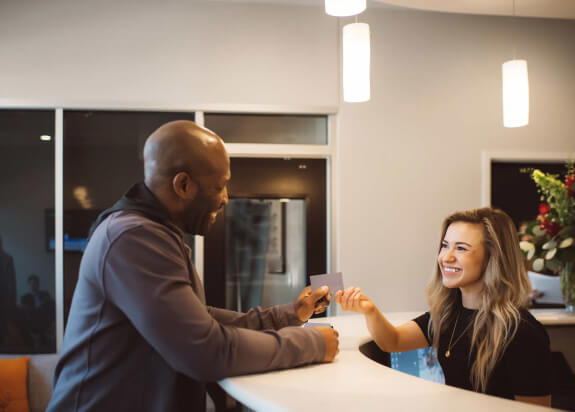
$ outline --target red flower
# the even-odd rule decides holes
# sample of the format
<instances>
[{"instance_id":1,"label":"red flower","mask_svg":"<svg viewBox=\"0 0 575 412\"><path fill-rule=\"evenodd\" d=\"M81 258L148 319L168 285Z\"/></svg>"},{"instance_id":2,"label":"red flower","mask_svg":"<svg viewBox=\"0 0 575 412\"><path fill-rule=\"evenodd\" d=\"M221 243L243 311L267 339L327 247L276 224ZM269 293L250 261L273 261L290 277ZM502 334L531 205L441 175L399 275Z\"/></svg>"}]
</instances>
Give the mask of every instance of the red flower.
<instances>
[{"instance_id":1,"label":"red flower","mask_svg":"<svg viewBox=\"0 0 575 412\"><path fill-rule=\"evenodd\" d=\"M539 212L541 215L545 215L545 214L549 213L550 209L550 207L549 205L545 203L541 203L539 207Z\"/></svg>"},{"instance_id":2,"label":"red flower","mask_svg":"<svg viewBox=\"0 0 575 412\"><path fill-rule=\"evenodd\" d=\"M552 236L555 236L562 228L562 226L555 222L544 220L543 220L540 227L548 234Z\"/></svg>"},{"instance_id":3,"label":"red flower","mask_svg":"<svg viewBox=\"0 0 575 412\"><path fill-rule=\"evenodd\" d=\"M565 184L568 192L568 196L570 197L574 197L575 195L575 189L574 185L575 181L575 175L569 175L566 177L566 181Z\"/></svg>"}]
</instances>

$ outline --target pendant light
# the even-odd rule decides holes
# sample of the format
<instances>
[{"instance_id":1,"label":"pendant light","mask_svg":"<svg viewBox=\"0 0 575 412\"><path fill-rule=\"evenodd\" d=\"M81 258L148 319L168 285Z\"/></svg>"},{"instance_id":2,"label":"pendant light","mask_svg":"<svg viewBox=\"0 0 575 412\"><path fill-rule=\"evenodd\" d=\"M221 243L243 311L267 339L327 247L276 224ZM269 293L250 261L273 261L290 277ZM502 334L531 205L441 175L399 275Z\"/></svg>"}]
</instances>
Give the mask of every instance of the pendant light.
<instances>
[{"instance_id":1,"label":"pendant light","mask_svg":"<svg viewBox=\"0 0 575 412\"><path fill-rule=\"evenodd\" d=\"M325 0L325 10L328 15L339 17L352 16L358 14L362 12L366 9L366 0Z\"/></svg>"},{"instance_id":2,"label":"pendant light","mask_svg":"<svg viewBox=\"0 0 575 412\"><path fill-rule=\"evenodd\" d=\"M509 128L526 126L529 121L529 88L528 79L527 60L515 59L515 50L514 52L514 59L506 62L502 64L502 80L503 120L504 126ZM513 0L513 21L515 18L515 0Z\"/></svg>"},{"instance_id":3,"label":"pendant light","mask_svg":"<svg viewBox=\"0 0 575 412\"><path fill-rule=\"evenodd\" d=\"M370 29L367 23L356 23L347 24L343 28L343 98L345 102L364 102L370 100Z\"/></svg>"},{"instance_id":4,"label":"pendant light","mask_svg":"<svg viewBox=\"0 0 575 412\"><path fill-rule=\"evenodd\" d=\"M526 60L511 60L506 62L502 66L503 94L503 116L504 126L509 128L526 126L529 121L529 90L527 64Z\"/></svg>"}]
</instances>

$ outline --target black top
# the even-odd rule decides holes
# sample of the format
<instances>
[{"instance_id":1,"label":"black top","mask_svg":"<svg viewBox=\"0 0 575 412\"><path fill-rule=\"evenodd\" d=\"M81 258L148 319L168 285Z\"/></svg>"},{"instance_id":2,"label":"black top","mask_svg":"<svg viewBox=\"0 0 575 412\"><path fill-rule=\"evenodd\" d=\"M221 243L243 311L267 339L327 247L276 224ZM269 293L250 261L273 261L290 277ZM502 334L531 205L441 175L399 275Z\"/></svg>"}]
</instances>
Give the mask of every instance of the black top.
<instances>
[{"instance_id":1,"label":"black top","mask_svg":"<svg viewBox=\"0 0 575 412\"><path fill-rule=\"evenodd\" d=\"M552 373L550 345L549 338L545 329L527 310L520 310L521 318L516 334L488 379L486 393L504 398L513 399L514 395L525 396L545 396L551 394L551 379ZM477 311L459 306L460 315L453 338L449 358L445 356L455 323L455 318L441 335L439 341L438 358L444 372L446 384L465 389L473 390L470 379L471 366L475 360L476 354L475 350L470 354L471 339L473 325L468 324L473 321ZM430 313L426 312L414 320L422 330L427 340L431 344L431 338L428 333L428 324L430 320ZM464 333L455 345L452 344Z\"/></svg>"}]
</instances>

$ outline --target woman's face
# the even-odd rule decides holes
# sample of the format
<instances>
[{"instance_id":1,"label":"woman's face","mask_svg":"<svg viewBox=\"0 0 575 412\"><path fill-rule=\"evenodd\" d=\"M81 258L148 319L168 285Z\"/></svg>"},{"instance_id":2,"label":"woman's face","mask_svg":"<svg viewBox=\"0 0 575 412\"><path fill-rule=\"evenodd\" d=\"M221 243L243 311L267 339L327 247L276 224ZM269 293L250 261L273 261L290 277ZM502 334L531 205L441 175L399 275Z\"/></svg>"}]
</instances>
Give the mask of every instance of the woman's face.
<instances>
[{"instance_id":1,"label":"woman's face","mask_svg":"<svg viewBox=\"0 0 575 412\"><path fill-rule=\"evenodd\" d=\"M448 288L468 288L471 286L476 286L480 283L484 266L485 254L485 249L483 243L483 228L481 224L475 224L463 222L455 222L450 224L443 239L438 257L438 263L441 269L443 285Z\"/></svg>"}]
</instances>

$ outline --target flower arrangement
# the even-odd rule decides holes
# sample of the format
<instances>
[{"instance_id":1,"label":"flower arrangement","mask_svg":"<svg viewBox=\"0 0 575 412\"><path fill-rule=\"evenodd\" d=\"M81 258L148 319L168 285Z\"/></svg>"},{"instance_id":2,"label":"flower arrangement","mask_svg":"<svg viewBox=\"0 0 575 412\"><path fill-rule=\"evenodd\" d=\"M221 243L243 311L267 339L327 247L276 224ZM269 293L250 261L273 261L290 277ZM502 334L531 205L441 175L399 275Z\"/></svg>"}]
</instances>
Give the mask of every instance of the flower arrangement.
<instances>
[{"instance_id":1,"label":"flower arrangement","mask_svg":"<svg viewBox=\"0 0 575 412\"><path fill-rule=\"evenodd\" d=\"M539 208L539 213L536 219L522 226L520 230L520 247L526 255L529 265L537 272L545 271L561 275L562 292L567 305L572 307L575 302L575 247L574 243L575 235L575 168L572 161L566 163L566 174L563 180L557 175L545 173L537 169L526 169L521 172L529 173L537 187L541 202Z\"/></svg>"},{"instance_id":2,"label":"flower arrangement","mask_svg":"<svg viewBox=\"0 0 575 412\"><path fill-rule=\"evenodd\" d=\"M573 162L567 162L566 167L566 175L563 182L558 175L544 173L537 169L525 169L521 171L529 172L538 189L541 202L539 208L539 213L536 219L524 225L520 231L521 242L520 247L524 251L534 270L539 271L546 269L556 274L561 270L565 262L575 262L575 249L574 245L575 231L575 170Z\"/></svg>"}]
</instances>

